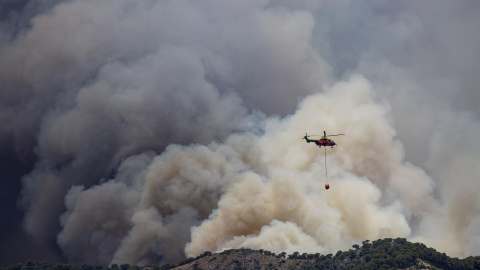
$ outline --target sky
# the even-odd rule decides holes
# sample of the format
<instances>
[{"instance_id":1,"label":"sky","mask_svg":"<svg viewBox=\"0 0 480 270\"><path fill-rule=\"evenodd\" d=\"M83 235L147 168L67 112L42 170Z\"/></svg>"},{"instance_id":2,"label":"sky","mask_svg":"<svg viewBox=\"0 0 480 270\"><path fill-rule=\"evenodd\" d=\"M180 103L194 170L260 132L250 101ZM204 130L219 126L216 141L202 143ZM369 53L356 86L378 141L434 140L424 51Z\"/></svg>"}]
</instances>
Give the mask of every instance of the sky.
<instances>
[{"instance_id":1,"label":"sky","mask_svg":"<svg viewBox=\"0 0 480 270\"><path fill-rule=\"evenodd\" d=\"M151 264L176 263L201 253L241 247L279 252L336 253L368 239L403 237L457 257L480 255L480 88L479 1L352 1L316 1L130 0L106 1L70 0L1 0L0 5L0 229L0 266L33 260L80 264ZM321 149L300 139L306 134L322 134L347 134L334 138L338 146Z\"/></svg>"}]
</instances>

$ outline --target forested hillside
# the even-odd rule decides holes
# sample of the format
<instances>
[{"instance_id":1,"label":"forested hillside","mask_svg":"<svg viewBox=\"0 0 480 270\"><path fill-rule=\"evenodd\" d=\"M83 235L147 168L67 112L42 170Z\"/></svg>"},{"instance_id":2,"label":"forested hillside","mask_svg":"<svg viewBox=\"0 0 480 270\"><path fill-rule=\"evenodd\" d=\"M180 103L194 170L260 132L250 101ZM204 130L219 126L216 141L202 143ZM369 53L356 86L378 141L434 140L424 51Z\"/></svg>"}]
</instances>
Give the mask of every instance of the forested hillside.
<instances>
[{"instance_id":1,"label":"forested hillside","mask_svg":"<svg viewBox=\"0 0 480 270\"><path fill-rule=\"evenodd\" d=\"M339 251L335 254L300 254L296 252L292 254L275 254L269 251L245 249L228 250L218 253L206 252L196 258L190 258L176 265L172 264L140 266L132 266L128 264L114 264L108 267L100 265L76 265L60 264L54 265L48 262L36 262L30 261L23 264L19 263L0 270L131 270L198 269L348 269L352 270L363 269L480 269L480 256L470 257L462 259L452 258L420 243L412 243L403 238L392 239L387 238L371 242L367 240L360 245L353 245L349 251Z\"/></svg>"}]
</instances>

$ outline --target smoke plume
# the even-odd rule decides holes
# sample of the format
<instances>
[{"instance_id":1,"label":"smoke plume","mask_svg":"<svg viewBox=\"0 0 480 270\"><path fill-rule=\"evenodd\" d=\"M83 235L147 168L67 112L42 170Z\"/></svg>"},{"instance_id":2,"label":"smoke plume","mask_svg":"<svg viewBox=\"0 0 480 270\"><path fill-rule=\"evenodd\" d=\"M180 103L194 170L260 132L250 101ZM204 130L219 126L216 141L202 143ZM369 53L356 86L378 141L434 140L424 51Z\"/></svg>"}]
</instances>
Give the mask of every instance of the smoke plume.
<instances>
[{"instance_id":1,"label":"smoke plume","mask_svg":"<svg viewBox=\"0 0 480 270\"><path fill-rule=\"evenodd\" d=\"M36 242L51 246L66 262L108 265L112 263L149 264L179 261L205 252L243 247L281 252L332 253L367 239L402 237L422 242L452 256L479 255L480 191L478 162L480 158L479 79L476 73L480 68L478 27L480 7L475 1L439 2L419 1L386 2L326 1L175 1L151 0L133 1L43 0L0 3L0 158L16 164L12 170L1 164L1 173L17 169L23 177L13 179L5 173L2 189L17 192L18 206L23 215L22 228ZM329 134L346 133L333 139L338 143L334 148L321 149L300 139L306 132L321 135L324 130Z\"/></svg>"}]
</instances>

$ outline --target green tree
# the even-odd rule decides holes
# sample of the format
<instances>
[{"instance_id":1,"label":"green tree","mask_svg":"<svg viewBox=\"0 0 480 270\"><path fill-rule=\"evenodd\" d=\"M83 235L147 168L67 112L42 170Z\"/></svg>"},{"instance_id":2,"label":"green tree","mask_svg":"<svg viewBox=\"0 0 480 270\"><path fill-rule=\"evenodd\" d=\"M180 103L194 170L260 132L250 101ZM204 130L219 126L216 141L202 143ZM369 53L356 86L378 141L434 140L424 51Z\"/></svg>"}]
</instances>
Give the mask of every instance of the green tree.
<instances>
[{"instance_id":1,"label":"green tree","mask_svg":"<svg viewBox=\"0 0 480 270\"><path fill-rule=\"evenodd\" d=\"M82 270L93 270L93 266L88 264L82 264L81 267Z\"/></svg>"},{"instance_id":2,"label":"green tree","mask_svg":"<svg viewBox=\"0 0 480 270\"><path fill-rule=\"evenodd\" d=\"M401 268L406 268L407 266L407 261L404 255L397 255L394 259L397 265Z\"/></svg>"},{"instance_id":3,"label":"green tree","mask_svg":"<svg viewBox=\"0 0 480 270\"><path fill-rule=\"evenodd\" d=\"M52 267L52 263L51 263L47 261L43 261L41 264L41 268L43 269L47 269L51 267Z\"/></svg>"},{"instance_id":4,"label":"green tree","mask_svg":"<svg viewBox=\"0 0 480 270\"><path fill-rule=\"evenodd\" d=\"M295 252L291 254L288 256L289 259L296 258L298 257L299 253L300 252Z\"/></svg>"},{"instance_id":5,"label":"green tree","mask_svg":"<svg viewBox=\"0 0 480 270\"><path fill-rule=\"evenodd\" d=\"M163 265L162 265L160 269L162 270L166 270L170 269L175 268L175 265L173 264L168 263Z\"/></svg>"},{"instance_id":6,"label":"green tree","mask_svg":"<svg viewBox=\"0 0 480 270\"><path fill-rule=\"evenodd\" d=\"M12 265L8 267L7 266L7 270L21 270L23 265L19 263L18 264Z\"/></svg>"}]
</instances>

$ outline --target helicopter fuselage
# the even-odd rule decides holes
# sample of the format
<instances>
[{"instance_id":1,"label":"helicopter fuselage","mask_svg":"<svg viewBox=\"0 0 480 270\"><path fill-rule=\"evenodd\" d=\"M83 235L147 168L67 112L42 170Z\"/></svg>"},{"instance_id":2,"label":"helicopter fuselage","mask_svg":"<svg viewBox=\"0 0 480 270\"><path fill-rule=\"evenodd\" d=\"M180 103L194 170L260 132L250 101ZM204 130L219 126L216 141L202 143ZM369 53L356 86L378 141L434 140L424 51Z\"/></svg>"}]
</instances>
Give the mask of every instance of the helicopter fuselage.
<instances>
[{"instance_id":1,"label":"helicopter fuselage","mask_svg":"<svg viewBox=\"0 0 480 270\"><path fill-rule=\"evenodd\" d=\"M322 137L321 139L316 140L306 139L307 143L314 142L317 146L322 147L322 146L326 147L328 146L332 147L336 145L336 143L331 139L326 137Z\"/></svg>"}]
</instances>

